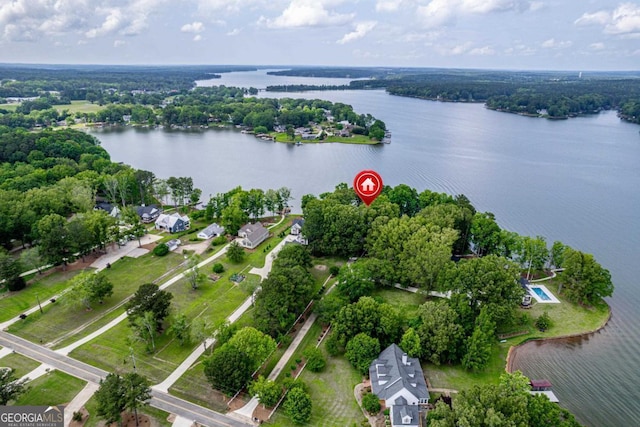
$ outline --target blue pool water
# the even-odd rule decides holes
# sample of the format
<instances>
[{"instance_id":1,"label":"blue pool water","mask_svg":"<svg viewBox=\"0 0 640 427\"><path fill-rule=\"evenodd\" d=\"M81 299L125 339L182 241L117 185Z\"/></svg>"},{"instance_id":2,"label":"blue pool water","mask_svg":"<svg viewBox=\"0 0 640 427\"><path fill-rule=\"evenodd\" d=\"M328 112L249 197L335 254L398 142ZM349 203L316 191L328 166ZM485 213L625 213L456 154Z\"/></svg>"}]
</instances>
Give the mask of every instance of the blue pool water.
<instances>
[{"instance_id":1,"label":"blue pool water","mask_svg":"<svg viewBox=\"0 0 640 427\"><path fill-rule=\"evenodd\" d=\"M541 288L535 287L531 287L531 290L536 293L537 296L541 299L545 301L550 301L551 299Z\"/></svg>"}]
</instances>

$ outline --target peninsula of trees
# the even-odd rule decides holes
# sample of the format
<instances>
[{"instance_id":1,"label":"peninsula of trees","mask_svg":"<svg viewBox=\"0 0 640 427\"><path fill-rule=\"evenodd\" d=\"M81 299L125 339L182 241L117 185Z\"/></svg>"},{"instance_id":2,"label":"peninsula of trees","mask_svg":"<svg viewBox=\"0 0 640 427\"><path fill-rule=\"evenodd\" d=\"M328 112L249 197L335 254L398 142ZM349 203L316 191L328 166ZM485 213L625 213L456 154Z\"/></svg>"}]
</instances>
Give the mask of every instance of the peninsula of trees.
<instances>
[{"instance_id":1,"label":"peninsula of trees","mask_svg":"<svg viewBox=\"0 0 640 427\"><path fill-rule=\"evenodd\" d=\"M304 85L267 87L269 91L305 90L386 89L389 94L432 100L454 102L481 102L493 110L533 116L560 119L607 110L616 110L622 119L640 124L640 78L637 72L605 72L499 71L475 70L360 68L302 68L272 73L278 75L356 78L365 79L351 81L349 85L335 86L311 86Z\"/></svg>"}]
</instances>

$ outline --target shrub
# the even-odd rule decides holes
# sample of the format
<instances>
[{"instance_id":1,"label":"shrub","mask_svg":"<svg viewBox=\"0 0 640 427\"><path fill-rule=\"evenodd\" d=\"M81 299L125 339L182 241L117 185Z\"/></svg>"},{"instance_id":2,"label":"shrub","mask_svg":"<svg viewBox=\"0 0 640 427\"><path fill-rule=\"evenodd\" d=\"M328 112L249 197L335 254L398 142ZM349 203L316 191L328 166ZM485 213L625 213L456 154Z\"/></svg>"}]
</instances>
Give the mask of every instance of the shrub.
<instances>
[{"instance_id":1,"label":"shrub","mask_svg":"<svg viewBox=\"0 0 640 427\"><path fill-rule=\"evenodd\" d=\"M381 407L378 396L369 392L365 394L362 398L362 405L364 409L372 415L376 414L380 411Z\"/></svg>"},{"instance_id":2,"label":"shrub","mask_svg":"<svg viewBox=\"0 0 640 427\"><path fill-rule=\"evenodd\" d=\"M223 272L224 272L224 267L221 263L217 263L213 265L212 270L215 273L219 274Z\"/></svg>"},{"instance_id":3,"label":"shrub","mask_svg":"<svg viewBox=\"0 0 640 427\"><path fill-rule=\"evenodd\" d=\"M154 255L159 256L164 256L168 254L169 252L169 246L164 243L160 243L152 251Z\"/></svg>"},{"instance_id":4,"label":"shrub","mask_svg":"<svg viewBox=\"0 0 640 427\"><path fill-rule=\"evenodd\" d=\"M74 411L72 416L72 420L77 422L81 422L83 418L83 416L81 412L79 411Z\"/></svg>"},{"instance_id":5,"label":"shrub","mask_svg":"<svg viewBox=\"0 0 640 427\"><path fill-rule=\"evenodd\" d=\"M215 238L211 241L211 246L216 246L224 244L228 241L227 240L225 236L222 235Z\"/></svg>"},{"instance_id":6,"label":"shrub","mask_svg":"<svg viewBox=\"0 0 640 427\"><path fill-rule=\"evenodd\" d=\"M340 268L339 267L334 265L329 268L329 271L332 276L337 276L339 273Z\"/></svg>"},{"instance_id":7,"label":"shrub","mask_svg":"<svg viewBox=\"0 0 640 427\"><path fill-rule=\"evenodd\" d=\"M551 319L549 316L547 311L544 311L543 314L538 317L535 323L536 328L543 332L550 328L552 325Z\"/></svg>"},{"instance_id":8,"label":"shrub","mask_svg":"<svg viewBox=\"0 0 640 427\"><path fill-rule=\"evenodd\" d=\"M15 276L10 278L6 280L6 283L8 290L13 292L21 290L25 288L26 287L26 283L23 277L19 276Z\"/></svg>"},{"instance_id":9,"label":"shrub","mask_svg":"<svg viewBox=\"0 0 640 427\"><path fill-rule=\"evenodd\" d=\"M318 348L313 347L306 350L304 354L307 360L307 367L310 371L315 372L321 372L324 368L326 366L326 362L324 357L322 353Z\"/></svg>"}]
</instances>

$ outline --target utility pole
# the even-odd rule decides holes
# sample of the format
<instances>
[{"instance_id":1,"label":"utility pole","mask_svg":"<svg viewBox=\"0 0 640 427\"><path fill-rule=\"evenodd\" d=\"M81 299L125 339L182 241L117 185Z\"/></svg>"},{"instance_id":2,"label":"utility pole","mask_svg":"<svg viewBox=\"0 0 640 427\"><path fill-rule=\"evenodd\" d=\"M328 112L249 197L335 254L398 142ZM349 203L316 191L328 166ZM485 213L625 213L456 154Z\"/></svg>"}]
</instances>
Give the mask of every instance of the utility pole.
<instances>
[{"instance_id":1,"label":"utility pole","mask_svg":"<svg viewBox=\"0 0 640 427\"><path fill-rule=\"evenodd\" d=\"M43 309L42 309L38 294L36 294L36 296L40 312L41 312L42 315L43 313Z\"/></svg>"}]
</instances>

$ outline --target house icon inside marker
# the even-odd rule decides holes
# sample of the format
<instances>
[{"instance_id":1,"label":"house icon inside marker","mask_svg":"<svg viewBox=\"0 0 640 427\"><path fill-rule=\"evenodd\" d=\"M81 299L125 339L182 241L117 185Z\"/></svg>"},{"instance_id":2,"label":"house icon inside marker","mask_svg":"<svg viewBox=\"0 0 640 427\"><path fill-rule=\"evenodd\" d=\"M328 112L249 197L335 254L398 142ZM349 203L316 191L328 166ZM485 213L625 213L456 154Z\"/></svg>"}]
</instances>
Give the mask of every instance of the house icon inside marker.
<instances>
[{"instance_id":1,"label":"house icon inside marker","mask_svg":"<svg viewBox=\"0 0 640 427\"><path fill-rule=\"evenodd\" d=\"M362 189L363 192L370 193L375 191L376 185L369 176L367 179L363 181L360 185Z\"/></svg>"}]
</instances>

